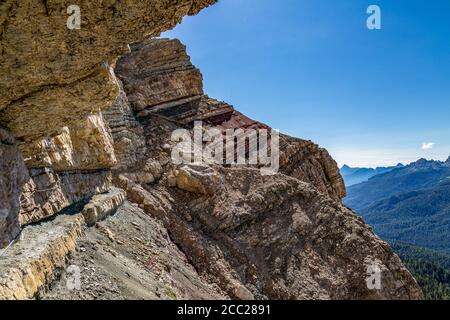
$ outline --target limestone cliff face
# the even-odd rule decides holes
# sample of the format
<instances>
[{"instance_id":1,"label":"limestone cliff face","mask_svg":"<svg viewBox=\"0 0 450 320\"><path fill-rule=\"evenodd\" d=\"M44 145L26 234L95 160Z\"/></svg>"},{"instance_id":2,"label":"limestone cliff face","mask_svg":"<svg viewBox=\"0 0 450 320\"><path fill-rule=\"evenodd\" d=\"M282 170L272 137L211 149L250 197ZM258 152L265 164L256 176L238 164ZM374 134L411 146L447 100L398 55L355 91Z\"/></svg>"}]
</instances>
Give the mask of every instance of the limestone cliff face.
<instances>
[{"instance_id":1,"label":"limestone cliff face","mask_svg":"<svg viewBox=\"0 0 450 320\"><path fill-rule=\"evenodd\" d=\"M29 178L22 187L20 214L19 219L22 226L48 218L58 213L65 208L75 203L88 199L96 194L107 192L112 185L112 177L110 172L106 170L98 171L78 171L56 172L49 168L42 168L38 169L29 169Z\"/></svg>"},{"instance_id":2,"label":"limestone cliff face","mask_svg":"<svg viewBox=\"0 0 450 320\"><path fill-rule=\"evenodd\" d=\"M14 116L6 117L12 113L17 112L27 107L28 115L42 112L52 107L54 119L63 120L78 119L81 115L105 109L116 96L118 88L110 68L119 54L126 52L128 44L147 37L155 36L179 23L183 16L196 13L204 7L215 2L214 0L151 0L99 1L83 0L77 2L81 10L82 22L80 30L70 30L65 26L68 17L67 8L73 3L65 0L55 1L25 0L6 0L0 4L0 25L1 45L0 50L2 57L0 64L0 109L5 109L6 122L11 123L11 128L15 135L23 134L24 123L13 121ZM26 133L47 133L49 127L41 128L37 120L33 125L29 124ZM68 107L73 107L72 115L67 114ZM60 124L53 123L57 130Z\"/></svg>"},{"instance_id":3,"label":"limestone cliff face","mask_svg":"<svg viewBox=\"0 0 450 320\"><path fill-rule=\"evenodd\" d=\"M108 179L103 171L119 166L114 150L127 143L125 139L114 143L100 112L109 108L119 95L119 85L113 70L117 57L129 50L128 44L149 37L155 36L179 23L184 15L193 15L216 0L193 0L99 1L83 0L76 3L81 9L81 29L71 31L67 26L68 8L73 2L64 0L51 1L31 0L7 0L0 3L0 124L9 130L16 141L27 167L33 170L30 179L23 188L24 197L21 212L21 222L34 221L54 214L77 199L89 197L108 188ZM18 205L10 205L3 214L16 222L7 224L5 232L13 234L18 222ZM1 190L8 196L20 185L18 178L5 173L5 183L1 186L8 186L8 192ZM15 190L16 194L20 196L20 190ZM89 181L98 177L97 181Z\"/></svg>"},{"instance_id":4,"label":"limestone cliff face","mask_svg":"<svg viewBox=\"0 0 450 320\"><path fill-rule=\"evenodd\" d=\"M35 168L50 167L57 171L80 170L91 170L109 168L113 167L117 163L110 133L104 122L102 114L93 114L81 119L70 126L63 127L57 133L50 135L43 139L29 143L20 143L18 148L22 148L26 163L29 168Z\"/></svg>"},{"instance_id":5,"label":"limestone cliff face","mask_svg":"<svg viewBox=\"0 0 450 320\"><path fill-rule=\"evenodd\" d=\"M95 167L108 168L114 166L114 156L106 137L92 146L96 151L96 159L80 161L74 165L67 157L69 153L78 154L86 152L86 147L80 146L83 150L66 150L61 144L77 146L79 136L85 134L83 121L91 122L88 126L102 130L103 126L99 118L92 121L92 117L97 117L99 112L109 108L119 93L119 87L112 69L117 57L128 50L128 44L148 37L155 36L179 23L184 15L196 13L204 7L215 2L215 0L193 0L99 1L83 0L77 2L81 10L82 22L80 30L69 30L66 25L68 17L67 9L73 2L63 0L57 1L25 0L9 0L0 2L0 123L10 129L15 137L21 140L20 148L26 156L27 165L31 167L51 166L59 171L82 167L88 169Z\"/></svg>"},{"instance_id":6,"label":"limestone cliff face","mask_svg":"<svg viewBox=\"0 0 450 320\"><path fill-rule=\"evenodd\" d=\"M341 204L345 188L336 163L326 151L312 142L280 135L280 173L265 178L254 165L232 168L220 165L174 165L170 158L174 142L169 138L174 129L184 128L192 131L194 121L202 120L205 126L225 129L271 129L266 125L249 118L225 102L218 101L204 94L201 72L191 63L184 46L177 40L151 38L172 27L186 14L194 14L216 0L167 0L79 1L82 17L81 30L69 30L66 26L68 1L7 0L0 3L0 242L2 247L11 243L25 226L25 237L5 256L19 266L20 271L3 258L0 262L0 298L31 298L44 295L49 283L55 281L69 254L76 249L78 241L92 246L90 256L98 250L97 239L102 239L100 261L109 261L122 268L132 263L136 274L145 274L150 284L139 297L171 297L172 293L147 292L174 282L181 296L251 299L421 299L421 292L413 278L387 244L380 240L361 219ZM368 268L374 265L381 271L382 289L370 290L366 282ZM125 207L114 220L105 222L122 240L116 243L113 233L99 223L124 204L124 193L128 196ZM176 272L172 273L165 249L175 256ZM83 263L88 260L85 247L74 257ZM124 252L125 260L108 246L111 241ZM78 297L55 285L64 297ZM158 256L153 265L141 257ZM98 286L107 286L99 275L89 280L100 279ZM137 227L133 215L140 216ZM138 237L145 230L144 241ZM96 223L99 228L88 228Z\"/></svg>"}]
</instances>

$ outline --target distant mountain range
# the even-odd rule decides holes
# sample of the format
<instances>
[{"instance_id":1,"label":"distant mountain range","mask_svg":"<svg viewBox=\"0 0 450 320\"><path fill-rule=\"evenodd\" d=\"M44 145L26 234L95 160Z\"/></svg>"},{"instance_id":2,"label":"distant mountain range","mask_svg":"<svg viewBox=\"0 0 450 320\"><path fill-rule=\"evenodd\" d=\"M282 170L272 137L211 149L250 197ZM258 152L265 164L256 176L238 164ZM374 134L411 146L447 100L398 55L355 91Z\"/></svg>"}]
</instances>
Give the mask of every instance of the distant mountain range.
<instances>
[{"instance_id":1,"label":"distant mountain range","mask_svg":"<svg viewBox=\"0 0 450 320\"><path fill-rule=\"evenodd\" d=\"M387 167L378 167L374 169L372 168L353 168L349 166L345 165L340 169L341 174L344 178L345 184L347 187L367 181L374 176L392 171L392 170L404 167L400 162L397 166Z\"/></svg>"},{"instance_id":2,"label":"distant mountain range","mask_svg":"<svg viewBox=\"0 0 450 320\"><path fill-rule=\"evenodd\" d=\"M417 280L423 291L426 299L450 300L450 157L446 162L430 161L422 159L407 166L397 166L390 170L371 177L366 181L358 184L352 185L359 171L345 165L341 170L348 186L346 191L348 195L343 202L361 215L380 237L390 242L394 250L398 254ZM361 170L361 178L364 172L374 173L375 169L369 171ZM387 168L380 168L380 172Z\"/></svg>"},{"instance_id":3,"label":"distant mountain range","mask_svg":"<svg viewBox=\"0 0 450 320\"><path fill-rule=\"evenodd\" d=\"M343 202L364 218L374 229L379 236L386 240L398 240L419 246L442 251L450 254L450 158L446 161L430 161L423 159L392 171L374 176L367 181L347 188L348 195Z\"/></svg>"}]
</instances>

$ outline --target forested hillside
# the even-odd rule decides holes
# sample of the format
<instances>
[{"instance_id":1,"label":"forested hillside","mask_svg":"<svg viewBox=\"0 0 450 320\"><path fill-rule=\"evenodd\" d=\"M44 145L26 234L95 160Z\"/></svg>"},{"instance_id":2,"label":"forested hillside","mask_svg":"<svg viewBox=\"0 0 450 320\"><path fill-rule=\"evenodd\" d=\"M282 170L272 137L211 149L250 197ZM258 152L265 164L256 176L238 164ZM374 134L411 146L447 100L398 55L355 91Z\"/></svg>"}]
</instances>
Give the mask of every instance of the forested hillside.
<instances>
[{"instance_id":1,"label":"forested hillside","mask_svg":"<svg viewBox=\"0 0 450 320\"><path fill-rule=\"evenodd\" d=\"M391 245L417 280L423 291L426 299L431 300L450 300L450 256L431 250L414 246L406 243L396 241L392 241Z\"/></svg>"}]
</instances>

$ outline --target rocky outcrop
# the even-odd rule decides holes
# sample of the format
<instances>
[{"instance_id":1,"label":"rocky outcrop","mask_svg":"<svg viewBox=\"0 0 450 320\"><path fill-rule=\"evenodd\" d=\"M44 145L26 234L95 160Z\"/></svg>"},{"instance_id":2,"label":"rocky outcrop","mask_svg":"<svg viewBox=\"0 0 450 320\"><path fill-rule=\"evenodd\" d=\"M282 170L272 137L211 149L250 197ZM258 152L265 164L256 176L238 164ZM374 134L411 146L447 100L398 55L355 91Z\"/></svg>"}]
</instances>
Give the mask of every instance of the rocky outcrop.
<instances>
[{"instance_id":1,"label":"rocky outcrop","mask_svg":"<svg viewBox=\"0 0 450 320\"><path fill-rule=\"evenodd\" d=\"M203 276L220 287L233 299L419 299L423 296L414 279L388 245L376 236L361 218L341 204L341 199L345 194L345 188L336 163L325 150L311 142L280 135L280 173L272 176L262 176L255 166L231 168L219 165L192 164L174 165L170 158L173 145L170 139L172 131L182 128L193 130L193 121L202 120L206 127L215 127L221 130L241 128L245 130L268 127L241 114L228 104L216 101L193 90L192 81L187 81L187 89L179 90L176 83L177 72L170 54L166 56L166 50L176 53L181 61L186 61L184 52L172 48L180 43L164 39L147 41L134 47L135 51L120 60L117 68L127 94L136 98L131 105L143 126L147 142L147 156L162 163L162 178L151 185L125 174L114 177L115 184L127 191L127 198L164 223L172 238L182 249ZM168 58L167 67L159 60L157 71L152 67L144 68L143 57L155 57L155 53L146 51L155 51ZM381 289L373 290L368 285L368 272L374 268L380 271ZM147 93L154 93L150 88L159 88L158 79L167 85L167 93L147 97ZM168 74L160 78L151 73L157 73L164 69ZM183 62L184 66L193 72L195 82L195 68ZM180 96L180 92L187 92L185 96Z\"/></svg>"},{"instance_id":2,"label":"rocky outcrop","mask_svg":"<svg viewBox=\"0 0 450 320\"><path fill-rule=\"evenodd\" d=\"M2 253L0 261L0 300L15 300L32 299L45 290L49 283L56 278L58 274L58 270L65 266L67 255L74 250L76 246L76 242L82 233L82 224L83 218L81 214L74 216L63 216L57 217L54 221L50 221L36 227L28 227L23 230L22 239L7 251Z\"/></svg>"},{"instance_id":3,"label":"rocky outcrop","mask_svg":"<svg viewBox=\"0 0 450 320\"><path fill-rule=\"evenodd\" d=\"M221 190L211 196L180 192L175 189L167 190L156 189L147 190L121 177L117 183L127 190L129 199L141 205L145 210L166 223L175 242L180 246L200 272L216 283L232 297L240 298L237 292L247 292L246 297L281 299L420 299L421 293L415 281L386 243L377 238L363 221L348 209L319 192L307 184L283 175L264 177L255 169L230 169L218 168L216 174L220 175L224 182L216 187ZM381 269L381 290L370 290L367 285L368 271L373 264ZM196 180L196 184L203 182L209 184L207 180Z\"/></svg>"},{"instance_id":4,"label":"rocky outcrop","mask_svg":"<svg viewBox=\"0 0 450 320\"><path fill-rule=\"evenodd\" d=\"M117 159L117 165L113 168L117 171L125 171L134 167L134 165L140 161L144 161L145 159L146 145L144 135L143 128L136 119L129 103L128 98L123 89L123 85L119 79L120 91L119 95L110 108L103 113L105 119L113 137L114 152Z\"/></svg>"},{"instance_id":5,"label":"rocky outcrop","mask_svg":"<svg viewBox=\"0 0 450 320\"><path fill-rule=\"evenodd\" d=\"M134 300L149 299L162 299L166 300L183 299L226 299L225 294L216 286L210 284L198 274L187 258L171 240L167 230L157 219L151 217L135 205L125 202L113 216L107 217L104 221L97 223L97 227L86 229L85 234L78 242L77 248L69 260L69 267L61 271L62 275L60 280L53 282L49 290L42 295L42 299L74 299L79 300L130 299ZM80 290L71 290L67 286L67 281L74 277L70 266L77 266L80 271Z\"/></svg>"},{"instance_id":6,"label":"rocky outcrop","mask_svg":"<svg viewBox=\"0 0 450 320\"><path fill-rule=\"evenodd\" d=\"M37 168L50 167L57 171L82 170L89 170L104 169L113 167L117 163L114 151L112 138L104 122L101 114L90 115L69 127L64 127L58 132L43 139L34 141L30 143L22 142L19 146L22 150L28 168Z\"/></svg>"},{"instance_id":7,"label":"rocky outcrop","mask_svg":"<svg viewBox=\"0 0 450 320\"><path fill-rule=\"evenodd\" d=\"M53 154L56 159L58 170L71 170L66 164L73 166L69 154L76 154L87 168L97 167L108 168L115 162L106 138L98 140L88 152L84 146L79 146L82 150L71 150L70 144L76 144L85 133L70 129L72 126L86 128L84 123L90 116L108 108L116 98L119 91L118 84L112 70L117 57L128 50L127 44L144 38L157 35L178 23L184 15L197 13L202 8L216 1L204 0L111 1L107 3L99 3L86 0L78 2L82 16L81 30L70 30L65 26L68 18L67 9L71 3L64 1L43 2L39 0L29 0L23 1L9 0L0 4L0 111L0 122L11 130L15 137L24 141L21 145L22 153L32 158L28 161L32 167L54 163ZM100 162L98 154L91 158L91 152L101 153ZM97 129L103 126L96 121Z\"/></svg>"},{"instance_id":8,"label":"rocky outcrop","mask_svg":"<svg viewBox=\"0 0 450 320\"><path fill-rule=\"evenodd\" d=\"M202 120L206 126L217 127L224 131L228 129L241 129L246 130L262 128L271 129L266 125L249 118L237 111L229 104L212 99L203 94L202 76L197 68L193 66L184 46L178 40L160 39L152 39L132 46L132 52L121 58L117 65L116 72L118 76L124 83L124 89L132 107L138 118L145 123L149 118L156 117L167 119L176 123L181 126L192 125L195 120ZM281 172L307 182L311 183L321 191L327 193L335 199L340 201L345 195L345 186L336 163L331 157L326 150L311 142L282 135L280 143L280 160Z\"/></svg>"},{"instance_id":9,"label":"rocky outcrop","mask_svg":"<svg viewBox=\"0 0 450 320\"><path fill-rule=\"evenodd\" d=\"M14 245L0 252L0 300L19 300L39 298L51 299L53 294L57 293L56 299L82 298L86 299L101 298L140 298L162 298L166 299L185 298L224 298L218 289L203 282L181 252L170 240L165 229L158 222L147 216L137 207L124 202L125 192L114 187L110 192L95 196L86 206L73 206L53 219L25 227L21 235ZM94 223L96 227L90 228L86 227ZM108 216L117 212L114 218Z\"/></svg>"},{"instance_id":10,"label":"rocky outcrop","mask_svg":"<svg viewBox=\"0 0 450 320\"><path fill-rule=\"evenodd\" d=\"M321 192L326 193L335 199L339 201L345 197L346 193L344 182L340 174L337 164L325 149L321 148L316 144L312 142L286 136L282 136L281 141L280 167L281 173L297 178L302 181L308 182L314 184Z\"/></svg>"},{"instance_id":11,"label":"rocky outcrop","mask_svg":"<svg viewBox=\"0 0 450 320\"><path fill-rule=\"evenodd\" d=\"M221 177L211 168L207 165L184 165L175 170L174 174L176 179L176 184L178 188L191 192L206 195L213 195L220 190L221 181Z\"/></svg>"},{"instance_id":12,"label":"rocky outcrop","mask_svg":"<svg viewBox=\"0 0 450 320\"><path fill-rule=\"evenodd\" d=\"M204 0L110 1L102 3L86 0L78 2L82 17L80 30L67 29L67 9L72 3L66 1L8 0L0 3L0 50L2 57L0 64L0 98L1 122L9 127L16 137L46 135L89 115L108 108L116 97L118 92L118 86L111 68L119 55L127 51L127 44L149 37L156 36L180 22L183 16L196 13L202 8L215 2L215 0Z\"/></svg>"},{"instance_id":13,"label":"rocky outcrop","mask_svg":"<svg viewBox=\"0 0 450 320\"><path fill-rule=\"evenodd\" d=\"M120 60L115 71L118 76L123 80L125 91L132 106L135 111L142 111L148 107L161 109L165 107L165 104L187 99L193 97L203 95L203 89L202 76L199 70L192 65L189 56L186 55L185 47L177 40L162 39L157 41L153 40L148 40L131 46L132 51Z\"/></svg>"},{"instance_id":14,"label":"rocky outcrop","mask_svg":"<svg viewBox=\"0 0 450 320\"><path fill-rule=\"evenodd\" d=\"M115 210L121 206L125 200L125 193L122 189L112 188L109 192L93 196L89 203L83 209L82 213L88 226L92 226L99 221L104 220L108 216L115 213Z\"/></svg>"}]
</instances>

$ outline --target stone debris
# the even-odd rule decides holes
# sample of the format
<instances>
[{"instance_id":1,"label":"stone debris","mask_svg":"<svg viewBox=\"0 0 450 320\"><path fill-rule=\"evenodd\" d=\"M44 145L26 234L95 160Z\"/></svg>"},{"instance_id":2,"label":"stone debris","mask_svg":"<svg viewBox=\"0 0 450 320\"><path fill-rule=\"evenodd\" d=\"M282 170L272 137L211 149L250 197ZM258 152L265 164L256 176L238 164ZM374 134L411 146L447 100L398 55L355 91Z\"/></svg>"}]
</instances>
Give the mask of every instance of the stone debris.
<instances>
[{"instance_id":1,"label":"stone debris","mask_svg":"<svg viewBox=\"0 0 450 320\"><path fill-rule=\"evenodd\" d=\"M87 250L74 252L68 261L68 265L77 265L81 270L81 290L69 290L66 285L67 277L71 275L64 268L61 272L61 278L53 283L41 298L46 299L86 299L90 300L99 299L186 299L225 299L224 293L201 277L189 263L184 255L175 244L170 241L166 230L160 223L126 201L117 211L115 215L108 217L100 224L113 233L116 239L113 244L109 244L108 235L99 228L88 228L85 232L85 236L79 239L79 246L83 246ZM140 233L136 238L136 230L133 222L145 228L145 232ZM170 261L170 271L164 266ZM122 243L118 246L120 237Z\"/></svg>"}]
</instances>

